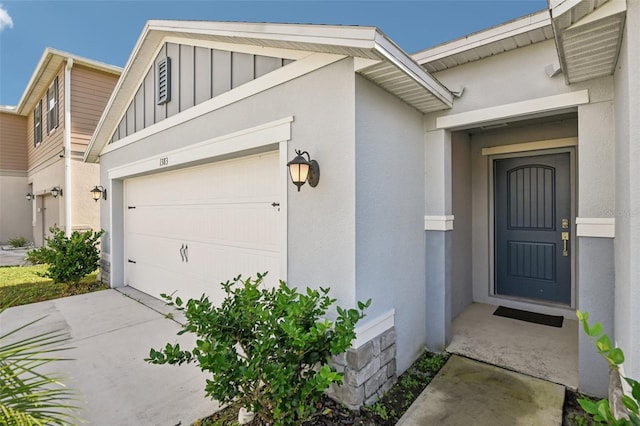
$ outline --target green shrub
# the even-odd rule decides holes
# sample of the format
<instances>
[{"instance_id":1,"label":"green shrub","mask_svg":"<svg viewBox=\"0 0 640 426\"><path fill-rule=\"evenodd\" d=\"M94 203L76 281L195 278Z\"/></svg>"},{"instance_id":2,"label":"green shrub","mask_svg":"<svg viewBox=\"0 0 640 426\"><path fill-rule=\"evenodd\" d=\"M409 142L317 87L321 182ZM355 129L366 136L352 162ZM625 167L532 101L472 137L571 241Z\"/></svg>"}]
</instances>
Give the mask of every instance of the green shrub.
<instances>
[{"instance_id":1,"label":"green shrub","mask_svg":"<svg viewBox=\"0 0 640 426\"><path fill-rule=\"evenodd\" d=\"M26 247L29 242L25 237L17 237L9 239L8 242L9 245L15 248Z\"/></svg>"},{"instance_id":2,"label":"green shrub","mask_svg":"<svg viewBox=\"0 0 640 426\"><path fill-rule=\"evenodd\" d=\"M44 239L46 244L42 247L29 251L26 259L34 264L45 263L50 266L44 276L51 278L56 283L66 282L76 284L85 276L98 269L100 259L98 247L99 240L105 230L97 232L90 230L83 232L74 231L70 237L66 237L64 231L56 227L51 227L50 231L52 235Z\"/></svg>"},{"instance_id":3,"label":"green shrub","mask_svg":"<svg viewBox=\"0 0 640 426\"><path fill-rule=\"evenodd\" d=\"M587 413L592 416L594 421L598 424L603 424L619 426L640 426L640 382L630 378L624 378L631 388L631 396L625 395L621 395L620 399L624 407L620 407L624 413L626 410L626 416L616 416L616 412L608 399L604 399L594 402L588 399L578 399L578 402ZM585 312L577 311L577 316L583 327L584 332L594 343L600 355L608 361L610 370L618 374L619 366L624 363L624 353L620 348L614 347L609 336L603 333L601 323L596 323L591 327L588 322L589 313ZM610 395L612 390L610 385ZM617 380L618 385L621 383Z\"/></svg>"},{"instance_id":4,"label":"green shrub","mask_svg":"<svg viewBox=\"0 0 640 426\"><path fill-rule=\"evenodd\" d=\"M249 278L243 281L239 277L221 284L227 295L219 307L215 308L204 294L199 300L190 299L184 308L181 298L162 295L169 303L186 312L186 323L180 333L194 333L197 337L196 347L188 351L181 349L179 344L168 344L160 351L152 349L147 361L156 364L177 364L197 362L201 370L212 374L205 387L206 395L223 403L236 402L255 414L261 421L274 425L286 425L299 424L313 414L324 391L333 383L341 383L343 376L328 365L330 357L346 351L355 337L354 329L358 320L364 317L363 311L371 303L358 303L359 310L338 308L335 323L323 318L335 300L328 297L329 289L314 290L307 288L303 294L281 282L278 287L264 290L263 275L258 274L256 281Z\"/></svg>"}]
</instances>

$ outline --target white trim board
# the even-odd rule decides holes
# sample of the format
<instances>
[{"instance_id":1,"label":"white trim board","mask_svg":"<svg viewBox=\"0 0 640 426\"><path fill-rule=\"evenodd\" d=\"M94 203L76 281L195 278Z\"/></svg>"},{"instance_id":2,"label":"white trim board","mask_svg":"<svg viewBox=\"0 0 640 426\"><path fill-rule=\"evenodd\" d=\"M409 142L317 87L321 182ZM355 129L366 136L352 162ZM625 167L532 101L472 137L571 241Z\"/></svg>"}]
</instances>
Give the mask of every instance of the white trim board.
<instances>
[{"instance_id":1,"label":"white trim board","mask_svg":"<svg viewBox=\"0 0 640 426\"><path fill-rule=\"evenodd\" d=\"M576 217L576 236L581 237L610 238L615 238L615 218L590 218Z\"/></svg>"},{"instance_id":2,"label":"white trim board","mask_svg":"<svg viewBox=\"0 0 640 426\"><path fill-rule=\"evenodd\" d=\"M190 163L263 146L291 140L291 123L295 119L291 116L285 118L229 134L206 140L202 142L159 154L150 157L108 170L108 180L119 179L182 165Z\"/></svg>"},{"instance_id":3,"label":"white trim board","mask_svg":"<svg viewBox=\"0 0 640 426\"><path fill-rule=\"evenodd\" d=\"M565 138L542 141L530 142L525 143L504 145L492 147L482 148L481 153L483 156L503 154L526 152L547 149L551 149L578 146L578 138L574 137Z\"/></svg>"},{"instance_id":4,"label":"white trim board","mask_svg":"<svg viewBox=\"0 0 640 426\"><path fill-rule=\"evenodd\" d=\"M545 97L480 109L438 117L436 119L436 129L449 129L462 128L492 121L512 119L524 116L551 111L564 109L577 106L583 104L589 103L589 94L587 89L583 90Z\"/></svg>"},{"instance_id":5,"label":"white trim board","mask_svg":"<svg viewBox=\"0 0 640 426\"><path fill-rule=\"evenodd\" d=\"M373 320L361 326L357 326L355 330L356 336L355 340L351 343L353 348L357 349L374 338L380 335L394 326L395 309L391 309Z\"/></svg>"},{"instance_id":6,"label":"white trim board","mask_svg":"<svg viewBox=\"0 0 640 426\"><path fill-rule=\"evenodd\" d=\"M453 215L437 216L429 216L425 215L425 230L438 231L448 231L453 230L454 217Z\"/></svg>"}]
</instances>

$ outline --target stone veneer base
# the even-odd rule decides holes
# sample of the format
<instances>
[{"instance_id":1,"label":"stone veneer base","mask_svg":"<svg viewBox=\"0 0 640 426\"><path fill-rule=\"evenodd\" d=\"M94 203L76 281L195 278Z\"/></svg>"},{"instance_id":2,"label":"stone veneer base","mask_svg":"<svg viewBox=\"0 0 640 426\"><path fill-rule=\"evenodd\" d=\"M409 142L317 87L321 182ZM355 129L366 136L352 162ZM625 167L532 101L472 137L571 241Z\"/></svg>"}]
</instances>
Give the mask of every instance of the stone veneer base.
<instances>
[{"instance_id":1,"label":"stone veneer base","mask_svg":"<svg viewBox=\"0 0 640 426\"><path fill-rule=\"evenodd\" d=\"M371 405L383 396L385 392L391 388L396 381L396 329L392 327L384 332L357 348L351 348L347 352L333 358L331 364L336 370L344 374L342 386L332 385L326 394L352 409L358 409L364 405Z\"/></svg>"},{"instance_id":2,"label":"stone veneer base","mask_svg":"<svg viewBox=\"0 0 640 426\"><path fill-rule=\"evenodd\" d=\"M101 258L100 263L100 281L105 284L109 285L110 283L110 261L105 259L106 258Z\"/></svg>"}]
</instances>

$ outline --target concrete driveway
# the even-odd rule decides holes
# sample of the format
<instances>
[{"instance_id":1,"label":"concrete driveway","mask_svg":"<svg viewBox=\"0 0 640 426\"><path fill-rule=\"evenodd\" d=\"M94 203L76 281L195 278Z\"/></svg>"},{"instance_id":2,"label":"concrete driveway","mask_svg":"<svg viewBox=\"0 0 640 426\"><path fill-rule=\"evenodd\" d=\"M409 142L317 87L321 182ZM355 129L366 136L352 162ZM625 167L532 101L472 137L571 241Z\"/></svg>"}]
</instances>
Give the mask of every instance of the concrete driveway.
<instances>
[{"instance_id":1,"label":"concrete driveway","mask_svg":"<svg viewBox=\"0 0 640 426\"><path fill-rule=\"evenodd\" d=\"M30 336L46 330L64 330L71 337L68 346L75 348L65 353L72 361L57 363L51 368L62 375L67 386L78 391L83 409L78 415L92 425L188 425L198 418L211 415L219 406L204 396L205 375L195 365L163 366L152 365L143 361L152 347L158 349L168 343L180 342L182 347L191 349L194 339L189 336L176 336L181 326L163 315L170 311L163 302L127 287L122 291L108 290L11 308L0 314L0 331L4 332L43 316L47 317L26 331Z\"/></svg>"}]
</instances>

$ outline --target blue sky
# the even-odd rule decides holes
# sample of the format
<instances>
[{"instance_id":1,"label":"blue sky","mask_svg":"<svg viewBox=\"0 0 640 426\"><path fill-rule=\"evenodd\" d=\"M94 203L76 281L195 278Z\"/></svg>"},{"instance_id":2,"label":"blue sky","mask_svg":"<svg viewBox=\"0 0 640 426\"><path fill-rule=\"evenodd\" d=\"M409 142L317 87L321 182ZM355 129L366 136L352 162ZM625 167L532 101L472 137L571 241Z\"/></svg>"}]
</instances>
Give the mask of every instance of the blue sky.
<instances>
[{"instance_id":1,"label":"blue sky","mask_svg":"<svg viewBox=\"0 0 640 426\"><path fill-rule=\"evenodd\" d=\"M355 1L319 1L309 0L287 1L222 1L88 0L62 1L0 0L0 105L13 105L17 104L45 48L51 47L96 60L123 67L147 20L152 19L184 19L237 21L312 23L377 26L409 54L510 20L546 8L546 0L505 0L501 1L469 0Z\"/></svg>"}]
</instances>

